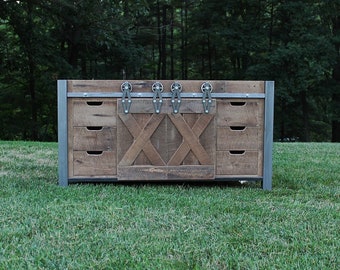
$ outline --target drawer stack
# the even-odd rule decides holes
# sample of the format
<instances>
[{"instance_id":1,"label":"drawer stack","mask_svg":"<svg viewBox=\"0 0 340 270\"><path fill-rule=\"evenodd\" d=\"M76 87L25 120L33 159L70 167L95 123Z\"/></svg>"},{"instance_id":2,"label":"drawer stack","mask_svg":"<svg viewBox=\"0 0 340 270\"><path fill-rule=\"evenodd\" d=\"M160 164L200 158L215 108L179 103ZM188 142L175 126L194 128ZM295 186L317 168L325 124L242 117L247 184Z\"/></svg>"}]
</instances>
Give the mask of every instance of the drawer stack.
<instances>
[{"instance_id":1,"label":"drawer stack","mask_svg":"<svg viewBox=\"0 0 340 270\"><path fill-rule=\"evenodd\" d=\"M217 127L216 174L221 177L242 177L253 176L258 177L262 176L263 139L264 129L263 121L264 117L264 101L259 99L245 100L234 100L228 99L218 101L217 118Z\"/></svg>"},{"instance_id":2,"label":"drawer stack","mask_svg":"<svg viewBox=\"0 0 340 270\"><path fill-rule=\"evenodd\" d=\"M71 99L68 105L69 117L69 134L68 138L69 150L68 156L69 164L69 176L79 178L114 177L116 174L116 136L117 130L116 103L114 99L79 99Z\"/></svg>"}]
</instances>

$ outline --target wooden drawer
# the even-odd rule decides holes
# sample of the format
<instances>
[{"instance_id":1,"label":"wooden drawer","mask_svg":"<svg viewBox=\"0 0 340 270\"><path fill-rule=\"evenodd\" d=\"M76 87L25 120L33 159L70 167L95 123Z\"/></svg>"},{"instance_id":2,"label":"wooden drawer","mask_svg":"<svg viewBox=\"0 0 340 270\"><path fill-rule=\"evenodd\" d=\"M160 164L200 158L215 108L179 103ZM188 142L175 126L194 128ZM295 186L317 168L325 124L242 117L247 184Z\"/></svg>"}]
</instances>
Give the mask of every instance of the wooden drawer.
<instances>
[{"instance_id":1,"label":"wooden drawer","mask_svg":"<svg viewBox=\"0 0 340 270\"><path fill-rule=\"evenodd\" d=\"M262 176L262 151L238 150L231 150L229 151L216 151L217 158L216 169L216 175L235 176Z\"/></svg>"},{"instance_id":2,"label":"wooden drawer","mask_svg":"<svg viewBox=\"0 0 340 270\"><path fill-rule=\"evenodd\" d=\"M115 176L117 172L116 167L116 156L115 152L111 151L73 151L73 177L85 177L104 176L111 177Z\"/></svg>"},{"instance_id":3,"label":"wooden drawer","mask_svg":"<svg viewBox=\"0 0 340 270\"><path fill-rule=\"evenodd\" d=\"M236 126L259 127L263 127L264 113L264 104L263 100L256 100L258 99L248 100L243 99L241 100L218 100L217 115L217 125L225 127Z\"/></svg>"},{"instance_id":4,"label":"wooden drawer","mask_svg":"<svg viewBox=\"0 0 340 270\"><path fill-rule=\"evenodd\" d=\"M117 118L116 113L117 110L116 105L116 99L72 99L69 105L69 114L72 115L72 119L70 125L74 127L83 126L106 126L115 127L117 122Z\"/></svg>"},{"instance_id":5,"label":"wooden drawer","mask_svg":"<svg viewBox=\"0 0 340 270\"><path fill-rule=\"evenodd\" d=\"M261 150L263 146L263 130L257 127L233 126L229 127L217 127L217 151L224 150L245 150L243 149L252 150Z\"/></svg>"},{"instance_id":6,"label":"wooden drawer","mask_svg":"<svg viewBox=\"0 0 340 270\"><path fill-rule=\"evenodd\" d=\"M117 128L95 126L97 127L75 127L73 130L73 150L76 151L116 151L116 138L117 134L116 129Z\"/></svg>"}]
</instances>

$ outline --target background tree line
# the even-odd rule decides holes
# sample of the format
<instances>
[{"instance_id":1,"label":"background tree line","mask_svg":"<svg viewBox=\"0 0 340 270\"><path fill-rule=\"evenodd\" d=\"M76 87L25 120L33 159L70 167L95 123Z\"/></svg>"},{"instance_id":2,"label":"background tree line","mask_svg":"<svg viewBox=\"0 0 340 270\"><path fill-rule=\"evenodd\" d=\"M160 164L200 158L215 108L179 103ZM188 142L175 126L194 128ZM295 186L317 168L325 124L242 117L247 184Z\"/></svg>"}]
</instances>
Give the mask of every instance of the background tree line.
<instances>
[{"instance_id":1,"label":"background tree line","mask_svg":"<svg viewBox=\"0 0 340 270\"><path fill-rule=\"evenodd\" d=\"M57 128L56 79L144 79L275 80L276 91L274 136L276 140L297 137L302 141L340 141L340 0L319 1L315 0L171 0L136 0L132 1L104 0L49 0L45 1L31 0L0 0L0 139L56 140Z\"/></svg>"}]
</instances>

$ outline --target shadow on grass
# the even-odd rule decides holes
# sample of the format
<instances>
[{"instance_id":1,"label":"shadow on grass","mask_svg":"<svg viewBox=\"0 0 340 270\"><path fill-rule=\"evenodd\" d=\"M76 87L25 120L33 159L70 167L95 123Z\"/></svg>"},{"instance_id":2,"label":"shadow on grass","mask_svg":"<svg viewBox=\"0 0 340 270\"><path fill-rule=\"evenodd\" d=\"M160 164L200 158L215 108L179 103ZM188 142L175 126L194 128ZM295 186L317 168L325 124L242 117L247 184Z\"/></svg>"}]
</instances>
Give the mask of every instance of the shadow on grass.
<instances>
[{"instance_id":1,"label":"shadow on grass","mask_svg":"<svg viewBox=\"0 0 340 270\"><path fill-rule=\"evenodd\" d=\"M194 181L196 180L188 181L179 181L181 180L173 181L166 181L162 180L158 181L145 181L147 180L139 181L94 181L89 180L87 181L82 181L70 183L70 185L76 184L79 185L108 185L129 186L137 188L143 187L147 186L154 187L180 186L186 188L204 188L208 187L231 188L250 188L248 187L257 188L261 188L261 181L228 181L206 180Z\"/></svg>"}]
</instances>

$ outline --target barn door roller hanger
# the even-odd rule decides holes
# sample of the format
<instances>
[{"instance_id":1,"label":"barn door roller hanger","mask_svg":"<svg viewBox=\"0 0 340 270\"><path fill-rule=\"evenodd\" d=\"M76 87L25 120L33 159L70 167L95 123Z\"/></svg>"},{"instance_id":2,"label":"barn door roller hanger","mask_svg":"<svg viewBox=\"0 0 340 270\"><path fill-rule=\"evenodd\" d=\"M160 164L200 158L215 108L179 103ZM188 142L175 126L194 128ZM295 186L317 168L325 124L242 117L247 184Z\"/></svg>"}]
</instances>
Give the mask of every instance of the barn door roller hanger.
<instances>
[{"instance_id":1,"label":"barn door roller hanger","mask_svg":"<svg viewBox=\"0 0 340 270\"><path fill-rule=\"evenodd\" d=\"M153 93L152 96L152 100L154 108L156 114L160 114L163 101L163 97L171 97L171 102L174 115L175 114L179 113L179 109L182 101L182 86L179 82L174 82L171 86L171 93L162 94L164 90L163 84L159 82L155 82L152 86L151 89ZM203 109L204 113L208 114L212 105L212 93L211 95L213 89L212 85L208 82L204 82L201 86L202 98ZM132 85L128 82L124 82L121 86L122 96L122 100L121 100L123 108L125 114L129 113L132 102L131 98L134 94L131 94L132 90ZM192 93L193 97L198 97L201 96L195 93ZM143 97L140 92L138 97Z\"/></svg>"}]
</instances>

